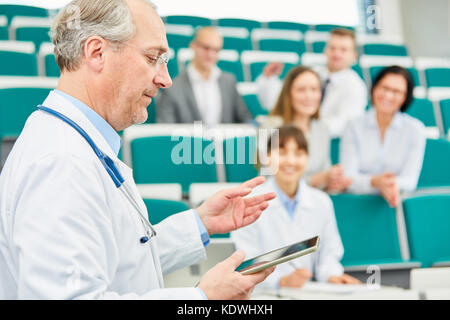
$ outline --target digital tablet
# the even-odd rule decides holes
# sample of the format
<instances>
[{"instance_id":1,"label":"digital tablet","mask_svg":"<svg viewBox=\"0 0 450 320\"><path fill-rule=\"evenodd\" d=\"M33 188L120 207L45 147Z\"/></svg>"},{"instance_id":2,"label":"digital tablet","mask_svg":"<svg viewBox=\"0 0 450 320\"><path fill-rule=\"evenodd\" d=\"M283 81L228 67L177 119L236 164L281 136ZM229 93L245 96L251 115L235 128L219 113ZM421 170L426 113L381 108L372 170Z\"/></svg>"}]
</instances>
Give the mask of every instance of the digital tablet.
<instances>
[{"instance_id":1,"label":"digital tablet","mask_svg":"<svg viewBox=\"0 0 450 320\"><path fill-rule=\"evenodd\" d=\"M280 248L245 261L235 270L245 275L255 273L265 269L291 260L305 255L313 252L317 250L319 242L319 235L310 239L305 240Z\"/></svg>"}]
</instances>

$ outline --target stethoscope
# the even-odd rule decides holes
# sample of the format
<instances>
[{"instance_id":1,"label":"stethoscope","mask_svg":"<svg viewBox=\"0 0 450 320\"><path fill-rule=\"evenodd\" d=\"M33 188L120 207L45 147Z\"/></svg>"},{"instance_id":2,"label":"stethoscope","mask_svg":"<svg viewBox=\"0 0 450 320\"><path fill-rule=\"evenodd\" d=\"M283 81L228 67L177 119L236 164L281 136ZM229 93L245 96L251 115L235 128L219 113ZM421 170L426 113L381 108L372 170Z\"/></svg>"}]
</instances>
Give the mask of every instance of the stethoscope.
<instances>
[{"instance_id":1,"label":"stethoscope","mask_svg":"<svg viewBox=\"0 0 450 320\"><path fill-rule=\"evenodd\" d=\"M105 169L113 181L115 185L125 196L137 211L142 224L146 231L146 235L139 238L141 244L147 243L152 237L156 236L156 232L147 218L143 215L139 206L122 176L111 158L102 152L87 133L75 122L64 115L50 108L38 104L37 108L42 111L44 111L58 118L71 126L87 141L99 159Z\"/></svg>"}]
</instances>

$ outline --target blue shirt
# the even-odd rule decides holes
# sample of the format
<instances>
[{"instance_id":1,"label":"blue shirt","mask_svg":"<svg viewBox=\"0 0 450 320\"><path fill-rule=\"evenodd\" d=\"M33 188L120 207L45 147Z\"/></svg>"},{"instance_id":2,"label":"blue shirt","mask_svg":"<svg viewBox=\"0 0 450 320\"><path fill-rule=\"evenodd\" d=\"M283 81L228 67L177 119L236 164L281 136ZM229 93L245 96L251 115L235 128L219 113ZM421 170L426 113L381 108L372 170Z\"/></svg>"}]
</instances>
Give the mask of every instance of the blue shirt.
<instances>
[{"instance_id":1,"label":"blue shirt","mask_svg":"<svg viewBox=\"0 0 450 320\"><path fill-rule=\"evenodd\" d=\"M346 175L353 180L348 190L355 193L378 193L379 191L371 186L371 176L382 174L387 172L395 174L400 191L412 191L416 188L422 166L426 142L425 126L418 120L398 111L394 116L382 140L376 117L376 111L372 106L364 115L349 122L340 142L340 159Z\"/></svg>"},{"instance_id":2,"label":"blue shirt","mask_svg":"<svg viewBox=\"0 0 450 320\"><path fill-rule=\"evenodd\" d=\"M278 185L274 179L275 190L277 194L278 198L285 208L287 212L291 219L292 220L294 219L295 213L296 208L299 202L300 194L300 183L298 183L296 195L295 195L294 199L292 199L283 191L281 189Z\"/></svg>"},{"instance_id":3,"label":"blue shirt","mask_svg":"<svg viewBox=\"0 0 450 320\"><path fill-rule=\"evenodd\" d=\"M67 99L85 115L88 119L101 134L114 152L117 156L121 147L121 138L108 122L105 120L91 108L77 99L59 90L55 89L54 91L62 96ZM205 227L201 221L195 209L194 209L196 221L200 232L202 241L204 246L208 245L210 241L209 235Z\"/></svg>"}]
</instances>

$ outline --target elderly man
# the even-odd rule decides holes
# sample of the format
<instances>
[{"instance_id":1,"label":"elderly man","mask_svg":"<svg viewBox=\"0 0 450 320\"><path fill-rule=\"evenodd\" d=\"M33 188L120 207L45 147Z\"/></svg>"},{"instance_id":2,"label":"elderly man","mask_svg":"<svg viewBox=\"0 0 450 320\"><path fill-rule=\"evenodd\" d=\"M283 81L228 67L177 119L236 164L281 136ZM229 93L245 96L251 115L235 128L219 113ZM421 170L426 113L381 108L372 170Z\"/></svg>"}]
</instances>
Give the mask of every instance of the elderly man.
<instances>
[{"instance_id":1,"label":"elderly man","mask_svg":"<svg viewBox=\"0 0 450 320\"><path fill-rule=\"evenodd\" d=\"M0 299L69 299L73 298L104 299L218 299L247 298L255 285L266 278L272 269L246 276L234 271L244 258L240 250L210 270L195 288L164 289L162 274L187 265L205 257L204 247L210 234L227 232L252 223L268 205L274 194L243 198L265 179L259 177L234 188L217 193L197 208L173 216L152 227L146 217L146 209L134 183L131 170L116 157L121 143L116 132L147 119L146 108L159 89L169 87L171 83L166 64L168 47L163 24L151 4L144 0L75 0L59 13L52 28L55 53L61 74L58 86L29 118L7 161L0 178Z\"/></svg>"},{"instance_id":2,"label":"elderly man","mask_svg":"<svg viewBox=\"0 0 450 320\"><path fill-rule=\"evenodd\" d=\"M322 94L322 102L320 112L320 116L328 128L331 137L340 137L342 134L349 120L353 119L363 113L368 102L367 91L365 84L356 72L350 68L355 63L357 56L355 36L353 31L345 29L336 29L332 30L324 52L327 58L327 66L315 68L321 77L323 83ZM274 106L279 94L281 90L281 82L278 76L283 69L283 65L279 63L271 63L265 67L263 75L257 79L258 87L258 97L262 105L269 110Z\"/></svg>"},{"instance_id":3,"label":"elderly man","mask_svg":"<svg viewBox=\"0 0 450 320\"><path fill-rule=\"evenodd\" d=\"M223 45L223 38L214 27L205 27L198 30L190 46L194 53L194 58L184 71L179 74L171 88L161 93L156 100L157 112L157 121L161 123L192 123L196 121L202 121L207 127L222 123L243 123L251 120L251 115L236 87L236 80L233 74L220 70L217 66L218 57Z\"/></svg>"}]
</instances>

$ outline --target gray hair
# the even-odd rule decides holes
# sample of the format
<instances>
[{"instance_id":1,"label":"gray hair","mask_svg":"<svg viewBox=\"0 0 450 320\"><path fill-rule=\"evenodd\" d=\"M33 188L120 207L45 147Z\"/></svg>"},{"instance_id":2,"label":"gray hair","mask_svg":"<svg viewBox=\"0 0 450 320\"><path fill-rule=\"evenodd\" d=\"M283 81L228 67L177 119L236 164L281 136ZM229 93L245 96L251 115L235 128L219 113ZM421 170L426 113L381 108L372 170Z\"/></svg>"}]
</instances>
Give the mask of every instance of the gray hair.
<instances>
[{"instance_id":1,"label":"gray hair","mask_svg":"<svg viewBox=\"0 0 450 320\"><path fill-rule=\"evenodd\" d=\"M86 41L90 36L97 35L109 41L118 48L119 44L132 39L135 34L135 27L130 10L127 4L124 0L74 0L59 12L54 21L51 30L51 35L54 46L54 52L57 63L61 71L67 70L74 71L78 69L82 55L83 48ZM156 7L148 0L143 0L154 8Z\"/></svg>"}]
</instances>

